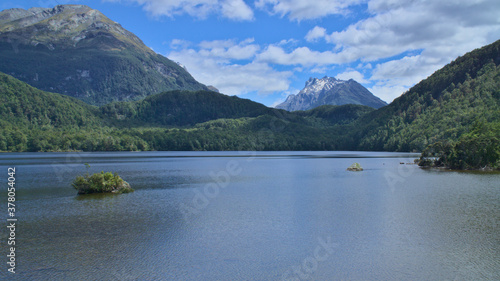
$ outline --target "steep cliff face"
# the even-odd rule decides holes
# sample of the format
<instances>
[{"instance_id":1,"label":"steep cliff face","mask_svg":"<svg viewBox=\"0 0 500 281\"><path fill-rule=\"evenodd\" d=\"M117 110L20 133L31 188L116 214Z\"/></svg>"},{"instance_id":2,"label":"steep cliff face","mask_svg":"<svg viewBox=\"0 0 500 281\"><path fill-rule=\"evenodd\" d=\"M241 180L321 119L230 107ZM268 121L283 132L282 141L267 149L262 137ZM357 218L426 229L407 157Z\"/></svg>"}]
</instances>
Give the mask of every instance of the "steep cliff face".
<instances>
[{"instance_id":1,"label":"steep cliff face","mask_svg":"<svg viewBox=\"0 0 500 281\"><path fill-rule=\"evenodd\" d=\"M286 101L275 108L284 109L289 111L308 110L323 105L333 105L356 104L369 106L375 108L379 108L386 105L386 103L375 96L364 87L352 79L347 81L325 76L323 79L311 78L306 82L305 86L298 94L289 96Z\"/></svg>"},{"instance_id":2,"label":"steep cliff face","mask_svg":"<svg viewBox=\"0 0 500 281\"><path fill-rule=\"evenodd\" d=\"M197 82L184 68L151 50L136 36L98 11L83 5L60 5L52 8L11 9L0 12L0 70L43 90L74 96L91 104L99 105L113 101L134 100L156 93L169 90L206 90L205 86Z\"/></svg>"}]
</instances>

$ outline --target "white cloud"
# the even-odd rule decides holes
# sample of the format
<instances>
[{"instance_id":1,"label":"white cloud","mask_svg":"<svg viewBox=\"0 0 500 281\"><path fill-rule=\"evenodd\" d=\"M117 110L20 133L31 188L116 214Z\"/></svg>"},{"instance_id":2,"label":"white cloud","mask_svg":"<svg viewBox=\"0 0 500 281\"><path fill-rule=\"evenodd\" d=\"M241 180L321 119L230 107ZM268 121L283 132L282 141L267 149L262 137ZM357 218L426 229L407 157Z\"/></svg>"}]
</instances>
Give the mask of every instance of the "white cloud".
<instances>
[{"instance_id":1,"label":"white cloud","mask_svg":"<svg viewBox=\"0 0 500 281\"><path fill-rule=\"evenodd\" d=\"M323 38L326 36L326 29L322 27L316 26L314 28L307 33L305 37L306 41L311 42L317 41L318 39Z\"/></svg>"},{"instance_id":2,"label":"white cloud","mask_svg":"<svg viewBox=\"0 0 500 281\"><path fill-rule=\"evenodd\" d=\"M348 11L348 7L363 2L362 0L317 0L313 1L307 0L258 0L254 3L256 7L267 11L272 14L276 14L282 16L287 16L292 20L302 21L300 20L316 19L337 14L346 14Z\"/></svg>"},{"instance_id":3,"label":"white cloud","mask_svg":"<svg viewBox=\"0 0 500 281\"><path fill-rule=\"evenodd\" d=\"M278 46L274 45L269 45L265 50L257 55L257 61L259 61L273 64L286 65L299 65L309 67L317 65L327 65L343 63L348 61L344 57L330 51L320 52L311 50L307 47L299 47L288 53L282 48Z\"/></svg>"},{"instance_id":4,"label":"white cloud","mask_svg":"<svg viewBox=\"0 0 500 281\"><path fill-rule=\"evenodd\" d=\"M186 14L199 19L204 19L213 14L219 15L232 20L241 21L254 20L254 15L253 10L242 0L128 0L128 2L135 2L142 6L144 10L151 14L152 16L159 17L163 16L172 17ZM103 0L110 2L120 2L120 0Z\"/></svg>"},{"instance_id":5,"label":"white cloud","mask_svg":"<svg viewBox=\"0 0 500 281\"><path fill-rule=\"evenodd\" d=\"M189 46L191 43L187 41L179 39L173 39L170 43L170 48L175 49L183 49L189 47Z\"/></svg>"},{"instance_id":6,"label":"white cloud","mask_svg":"<svg viewBox=\"0 0 500 281\"><path fill-rule=\"evenodd\" d=\"M373 0L368 3L369 11L373 15L368 18L357 22L343 30L324 35L325 41L332 43L338 57L348 58L350 62L358 60L371 64L374 68L370 79L375 85L369 90L387 101L391 101L416 83L425 78L457 57L467 52L490 43L500 38L500 5L495 1L488 0L466 1L457 0L453 1L399 1ZM385 59L403 55L403 57L380 63L380 59Z\"/></svg>"},{"instance_id":7,"label":"white cloud","mask_svg":"<svg viewBox=\"0 0 500 281\"><path fill-rule=\"evenodd\" d=\"M255 44L251 44L254 40L251 38L238 43L233 40L224 40L204 41L199 44L200 49L199 53L206 57L219 58L240 60L253 58L257 52L260 48L260 46Z\"/></svg>"},{"instance_id":8,"label":"white cloud","mask_svg":"<svg viewBox=\"0 0 500 281\"><path fill-rule=\"evenodd\" d=\"M269 94L275 92L280 92L288 90L290 83L289 79L292 75L292 71L278 71L269 66L267 63L251 61L260 47L254 44L249 44L253 41L248 39L238 43L230 40L205 41L199 44L197 49L187 49L171 52L168 57L185 65L194 78L202 83L215 86L224 94L233 95L240 95L252 92L257 92L260 94ZM243 58L247 61L241 64L235 63L234 60L242 60Z\"/></svg>"},{"instance_id":9,"label":"white cloud","mask_svg":"<svg viewBox=\"0 0 500 281\"><path fill-rule=\"evenodd\" d=\"M407 56L398 60L394 60L384 63L378 64L373 71L371 79L376 80L389 80L398 81L398 84L406 86L410 86L414 84L415 80L419 81L427 77L435 70L441 67L444 62L427 57L423 55L418 55L416 56Z\"/></svg>"},{"instance_id":10,"label":"white cloud","mask_svg":"<svg viewBox=\"0 0 500 281\"><path fill-rule=\"evenodd\" d=\"M221 6L222 14L226 17L230 19L237 20L252 20L254 17L253 11L248 5L247 6L243 0L227 0L223 2L222 1Z\"/></svg>"},{"instance_id":11,"label":"white cloud","mask_svg":"<svg viewBox=\"0 0 500 281\"><path fill-rule=\"evenodd\" d=\"M284 39L280 41L277 45L281 46L292 45L296 45L300 42L297 40L292 38L290 39Z\"/></svg>"},{"instance_id":12,"label":"white cloud","mask_svg":"<svg viewBox=\"0 0 500 281\"><path fill-rule=\"evenodd\" d=\"M448 62L422 54L421 55L411 56L406 56L400 59L378 64L375 67L370 78L371 81L376 81L376 84L372 88L372 92L384 100L390 102L415 84L431 75L435 71L445 65Z\"/></svg>"},{"instance_id":13,"label":"white cloud","mask_svg":"<svg viewBox=\"0 0 500 281\"><path fill-rule=\"evenodd\" d=\"M315 67L311 69L310 70L311 73L324 74L329 70L329 68L325 66L321 66L319 67Z\"/></svg>"},{"instance_id":14,"label":"white cloud","mask_svg":"<svg viewBox=\"0 0 500 281\"><path fill-rule=\"evenodd\" d=\"M336 78L342 80L347 80L352 79L362 84L368 83L370 82L366 79L365 78L363 74L355 70L350 69L346 71L336 75Z\"/></svg>"}]
</instances>

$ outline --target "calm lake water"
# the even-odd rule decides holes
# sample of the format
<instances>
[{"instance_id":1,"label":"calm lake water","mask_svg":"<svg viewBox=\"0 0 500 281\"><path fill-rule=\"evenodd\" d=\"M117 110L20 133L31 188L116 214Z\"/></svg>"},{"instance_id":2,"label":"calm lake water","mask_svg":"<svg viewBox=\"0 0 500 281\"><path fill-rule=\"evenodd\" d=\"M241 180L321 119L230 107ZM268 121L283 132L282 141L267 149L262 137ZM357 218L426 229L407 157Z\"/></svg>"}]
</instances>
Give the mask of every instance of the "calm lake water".
<instances>
[{"instance_id":1,"label":"calm lake water","mask_svg":"<svg viewBox=\"0 0 500 281\"><path fill-rule=\"evenodd\" d=\"M16 258L16 275L7 272L7 229L3 226L1 233L3 263L0 278L16 280L500 280L500 175L422 169L414 165L399 164L412 162L417 154L364 152L259 152L254 155L249 152L143 152L137 153L14 153L0 154L1 205L5 226L7 215L7 167L16 167ZM92 195L78 196L70 184L75 176L86 173L84 162L91 165L89 172L116 171L136 189L134 193L120 195ZM345 168L358 161L365 170L361 172L348 172Z\"/></svg>"}]
</instances>

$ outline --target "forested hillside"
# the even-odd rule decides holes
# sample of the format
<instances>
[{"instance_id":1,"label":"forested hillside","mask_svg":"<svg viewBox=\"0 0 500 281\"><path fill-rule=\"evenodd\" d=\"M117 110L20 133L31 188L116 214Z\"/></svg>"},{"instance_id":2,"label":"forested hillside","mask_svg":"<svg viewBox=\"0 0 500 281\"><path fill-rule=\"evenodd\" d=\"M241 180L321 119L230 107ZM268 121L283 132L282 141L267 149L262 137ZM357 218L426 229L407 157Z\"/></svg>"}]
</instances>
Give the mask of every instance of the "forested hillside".
<instances>
[{"instance_id":1,"label":"forested hillside","mask_svg":"<svg viewBox=\"0 0 500 281\"><path fill-rule=\"evenodd\" d=\"M108 117L115 120L124 120L148 126L185 126L222 118L228 118L255 117L266 114L272 114L275 110L258 103L249 100L236 97L232 97L209 91L170 91L147 97L146 99L135 102L124 102L112 103L101 107L101 112Z\"/></svg>"},{"instance_id":2,"label":"forested hillside","mask_svg":"<svg viewBox=\"0 0 500 281\"><path fill-rule=\"evenodd\" d=\"M449 140L457 140L461 135L470 131L474 122L493 123L500 122L500 40L492 44L473 51L457 59L413 87L407 92L387 106L364 116L347 128L350 132L348 139L355 142L352 146L346 145L348 149L398 151L421 151L429 145L438 141Z\"/></svg>"},{"instance_id":3,"label":"forested hillside","mask_svg":"<svg viewBox=\"0 0 500 281\"><path fill-rule=\"evenodd\" d=\"M208 91L189 92L185 91L173 91L151 96L141 101L112 103L101 107L92 106L73 98L58 94L45 92L32 87L8 75L0 73L0 151L73 151L77 150L90 151L181 150L328 150L340 149L333 140L337 135L332 127L327 127L317 118L307 114L297 115L281 110L273 109L252 101ZM338 122L349 122L352 117L347 116L345 121L340 117Z\"/></svg>"},{"instance_id":4,"label":"forested hillside","mask_svg":"<svg viewBox=\"0 0 500 281\"><path fill-rule=\"evenodd\" d=\"M321 106L305 111L295 111L295 113L300 116L319 118L328 124L333 125L339 125L351 123L359 118L364 115L375 110L374 108L367 106L360 105L354 104L347 104L339 106L333 105L325 105Z\"/></svg>"}]
</instances>

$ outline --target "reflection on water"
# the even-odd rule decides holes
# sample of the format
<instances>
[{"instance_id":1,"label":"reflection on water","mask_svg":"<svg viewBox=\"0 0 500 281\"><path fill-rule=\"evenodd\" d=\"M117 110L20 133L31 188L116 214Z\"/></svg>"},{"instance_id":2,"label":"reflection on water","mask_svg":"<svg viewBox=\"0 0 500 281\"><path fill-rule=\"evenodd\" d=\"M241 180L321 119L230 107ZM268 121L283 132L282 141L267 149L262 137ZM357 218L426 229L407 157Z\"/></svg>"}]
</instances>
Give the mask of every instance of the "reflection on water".
<instances>
[{"instance_id":1,"label":"reflection on water","mask_svg":"<svg viewBox=\"0 0 500 281\"><path fill-rule=\"evenodd\" d=\"M421 169L413 165L400 165L400 161L409 164L418 154L365 152L159 152L138 153L9 153L0 155L0 172L10 166L17 167L18 265L14 280L286 280L467 280L500 280L499 229L500 203L499 174L447 172ZM135 188L136 192L120 195L77 195L70 185L74 176L86 173L84 162L91 165L90 172L116 171ZM358 162L364 167L364 172L351 172L344 170L354 162ZM5 242L8 234L2 230L0 239ZM322 247L326 240L332 243L330 248ZM0 200L6 203L6 194L0 194ZM0 277L11 277L3 270Z\"/></svg>"}]
</instances>

